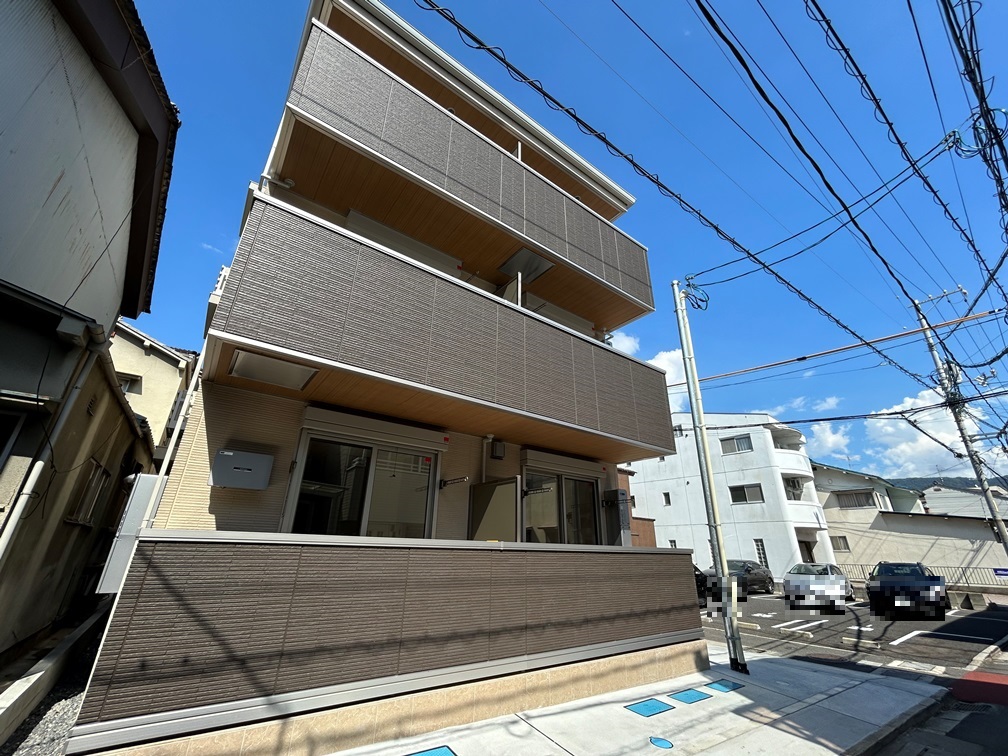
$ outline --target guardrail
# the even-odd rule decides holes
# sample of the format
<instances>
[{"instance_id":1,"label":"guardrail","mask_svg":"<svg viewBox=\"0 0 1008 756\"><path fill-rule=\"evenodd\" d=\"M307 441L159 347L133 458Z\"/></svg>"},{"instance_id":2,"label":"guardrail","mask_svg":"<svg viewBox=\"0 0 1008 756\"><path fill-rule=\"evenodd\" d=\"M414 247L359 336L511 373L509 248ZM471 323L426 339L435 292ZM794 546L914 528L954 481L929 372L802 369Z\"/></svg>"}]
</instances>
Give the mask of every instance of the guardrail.
<instances>
[{"instance_id":1,"label":"guardrail","mask_svg":"<svg viewBox=\"0 0 1008 756\"><path fill-rule=\"evenodd\" d=\"M1008 574L1003 578L997 576L993 567L960 567L927 565L933 572L945 578L947 587L964 590L980 588L999 588L1008 590ZM861 564L838 564L840 568L851 581L866 581L875 565Z\"/></svg>"}]
</instances>

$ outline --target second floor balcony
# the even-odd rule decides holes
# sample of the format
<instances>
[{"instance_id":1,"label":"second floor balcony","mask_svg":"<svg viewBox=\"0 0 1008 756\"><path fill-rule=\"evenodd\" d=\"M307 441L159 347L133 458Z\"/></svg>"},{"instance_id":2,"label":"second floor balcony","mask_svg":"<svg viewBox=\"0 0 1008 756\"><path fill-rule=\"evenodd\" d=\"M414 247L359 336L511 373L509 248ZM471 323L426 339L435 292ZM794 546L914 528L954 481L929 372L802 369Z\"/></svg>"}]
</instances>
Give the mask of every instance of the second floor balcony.
<instances>
[{"instance_id":1,"label":"second floor balcony","mask_svg":"<svg viewBox=\"0 0 1008 756\"><path fill-rule=\"evenodd\" d=\"M378 414L479 436L490 433L513 442L603 460L639 459L668 452L673 446L664 372L455 278L260 193L253 198L236 256L211 324L204 376L215 382Z\"/></svg>"}]
</instances>

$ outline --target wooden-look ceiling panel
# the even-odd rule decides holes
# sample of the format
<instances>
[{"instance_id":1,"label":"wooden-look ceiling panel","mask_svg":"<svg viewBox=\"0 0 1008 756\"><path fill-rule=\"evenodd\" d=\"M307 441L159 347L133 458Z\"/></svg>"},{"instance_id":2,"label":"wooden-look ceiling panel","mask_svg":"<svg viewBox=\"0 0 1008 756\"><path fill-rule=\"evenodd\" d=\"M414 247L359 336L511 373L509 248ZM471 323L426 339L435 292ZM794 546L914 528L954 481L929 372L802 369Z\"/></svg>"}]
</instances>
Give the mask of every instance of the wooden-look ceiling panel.
<instances>
[{"instance_id":1,"label":"wooden-look ceiling panel","mask_svg":"<svg viewBox=\"0 0 1008 756\"><path fill-rule=\"evenodd\" d=\"M456 116L509 152L514 152L517 142L517 137L425 71L341 11L337 7L330 15L328 26L340 36L446 109L453 110ZM623 208L605 199L587 184L580 181L528 145L523 143L522 161L573 196L578 196L583 203L610 221L623 212Z\"/></svg>"},{"instance_id":2,"label":"wooden-look ceiling panel","mask_svg":"<svg viewBox=\"0 0 1008 756\"><path fill-rule=\"evenodd\" d=\"M632 442L602 436L590 430L567 427L500 408L482 405L462 398L449 396L346 370L326 367L319 370L302 391L285 388L228 375L236 346L229 343L221 343L216 363L207 366L207 380L219 384L296 399L333 408L346 409L465 434L484 436L488 433L508 442L571 454L608 462L629 461L655 456L655 450Z\"/></svg>"},{"instance_id":3,"label":"wooden-look ceiling panel","mask_svg":"<svg viewBox=\"0 0 1008 756\"><path fill-rule=\"evenodd\" d=\"M475 274L495 285L503 285L509 278L497 269L526 242L503 230L489 221L466 211L442 197L298 120L292 128L290 148L285 151L280 171L282 178L294 180L293 192L344 215L354 210L462 261L466 272ZM613 330L649 311L559 261L554 267L527 286L527 290L593 323L596 328Z\"/></svg>"}]
</instances>

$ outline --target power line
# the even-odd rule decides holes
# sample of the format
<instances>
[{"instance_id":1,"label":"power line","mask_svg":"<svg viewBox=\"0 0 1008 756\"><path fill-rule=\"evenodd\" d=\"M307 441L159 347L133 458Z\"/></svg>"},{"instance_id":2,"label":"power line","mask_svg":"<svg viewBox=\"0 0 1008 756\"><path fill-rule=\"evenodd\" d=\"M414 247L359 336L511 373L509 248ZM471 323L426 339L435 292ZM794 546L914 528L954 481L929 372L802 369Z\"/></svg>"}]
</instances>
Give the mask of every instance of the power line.
<instances>
[{"instance_id":1,"label":"power line","mask_svg":"<svg viewBox=\"0 0 1008 756\"><path fill-rule=\"evenodd\" d=\"M432 0L413 0L419 8L435 12L454 26L464 44L470 48L485 51L505 67L512 78L530 87L540 94L550 108L567 114L582 132L599 140L611 154L627 162L636 173L649 181L665 196L673 200L686 212L692 216L739 252L752 260L782 285L819 313L859 341L867 343L863 337L766 264L680 195L671 189L655 174L645 169L632 155L621 150L602 132L595 129L577 114L574 109L563 105L557 98L548 92L539 80L533 80L508 61L503 51L498 47L490 47L459 21L451 11L438 5ZM907 369L873 346L868 346L885 361L915 382L927 388L932 388L923 378Z\"/></svg>"}]
</instances>

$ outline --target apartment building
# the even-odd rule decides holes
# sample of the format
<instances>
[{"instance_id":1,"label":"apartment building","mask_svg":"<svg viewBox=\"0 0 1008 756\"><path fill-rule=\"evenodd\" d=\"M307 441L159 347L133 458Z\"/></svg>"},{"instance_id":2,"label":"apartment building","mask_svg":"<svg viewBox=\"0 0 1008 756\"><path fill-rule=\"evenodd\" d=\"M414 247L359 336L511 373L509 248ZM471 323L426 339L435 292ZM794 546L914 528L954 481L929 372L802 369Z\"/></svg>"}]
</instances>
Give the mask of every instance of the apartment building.
<instances>
[{"instance_id":1,"label":"apartment building","mask_svg":"<svg viewBox=\"0 0 1008 756\"><path fill-rule=\"evenodd\" d=\"M269 753L326 743L331 750L520 710L537 702L558 702L605 690L707 666L688 552L630 548L630 513L618 493L616 462L673 453L664 372L608 347L603 336L654 309L645 248L612 224L634 200L624 191L379 3L354 0L312 1L286 105L260 181L250 187L236 256L213 298L202 371L168 485L141 531L69 748L76 752L164 738L167 750L253 740Z\"/></svg>"},{"instance_id":2,"label":"apartment building","mask_svg":"<svg viewBox=\"0 0 1008 756\"><path fill-rule=\"evenodd\" d=\"M0 5L0 89L3 104L0 119L0 178L5 190L0 206L0 576L0 655L17 656L93 591L125 500L122 479L150 468L153 445L148 427L136 418L120 388L109 354L108 338L119 314L135 317L150 307L178 119L159 74L152 49L131 1L125 0L43 0Z\"/></svg>"},{"instance_id":3,"label":"apartment building","mask_svg":"<svg viewBox=\"0 0 1008 756\"><path fill-rule=\"evenodd\" d=\"M835 561L825 519L813 482L813 473L801 432L780 423L765 413L708 413L706 419L712 468L727 558L757 560L778 578L797 562ZM700 467L689 413L672 413L675 436L675 452L629 465L637 473L629 480L636 516L653 518L657 546L693 549L697 565L704 569L713 563L707 515L700 480Z\"/></svg>"}]
</instances>

